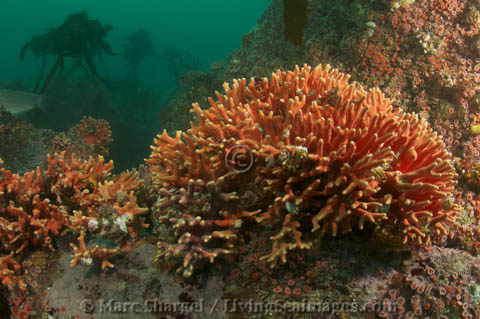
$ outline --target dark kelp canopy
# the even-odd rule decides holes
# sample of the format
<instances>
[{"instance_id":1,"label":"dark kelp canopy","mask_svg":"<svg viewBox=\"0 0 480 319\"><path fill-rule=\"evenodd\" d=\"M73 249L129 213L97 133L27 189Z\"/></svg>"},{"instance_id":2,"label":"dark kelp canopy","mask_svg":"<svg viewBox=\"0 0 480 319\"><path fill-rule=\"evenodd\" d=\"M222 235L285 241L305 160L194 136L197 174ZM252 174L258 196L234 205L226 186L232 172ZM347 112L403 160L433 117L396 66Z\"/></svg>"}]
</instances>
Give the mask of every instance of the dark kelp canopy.
<instances>
[{"instance_id":1,"label":"dark kelp canopy","mask_svg":"<svg viewBox=\"0 0 480 319\"><path fill-rule=\"evenodd\" d=\"M112 50L110 45L104 40L113 27L111 24L102 24L98 19L89 19L87 11L81 11L68 16L62 24L56 28L50 29L42 35L35 35L20 49L20 59L23 60L27 51L31 51L35 56L43 58L42 67L35 91L38 90L39 83L43 73L46 56L51 55L55 57L56 61L49 73L40 91L41 94L47 87L49 83L58 69L64 70L64 57L70 57L74 59L74 64L82 68L85 72L89 72L96 77L99 77L97 69L94 62L94 56L101 57L105 54L112 55L116 55ZM86 62L86 67L82 63Z\"/></svg>"}]
</instances>

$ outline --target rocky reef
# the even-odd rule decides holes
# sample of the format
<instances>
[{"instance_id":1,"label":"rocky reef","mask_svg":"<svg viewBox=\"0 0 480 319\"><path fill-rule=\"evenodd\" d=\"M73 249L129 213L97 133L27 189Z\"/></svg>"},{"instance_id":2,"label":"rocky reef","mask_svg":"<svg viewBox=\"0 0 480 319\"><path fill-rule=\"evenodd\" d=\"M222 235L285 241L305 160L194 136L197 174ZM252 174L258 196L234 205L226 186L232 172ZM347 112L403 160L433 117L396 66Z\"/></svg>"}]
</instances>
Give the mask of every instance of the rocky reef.
<instances>
[{"instance_id":1,"label":"rocky reef","mask_svg":"<svg viewBox=\"0 0 480 319\"><path fill-rule=\"evenodd\" d=\"M87 117L66 133L47 132L55 138L35 141L43 153L21 155L19 142L1 148L6 164L0 171L0 276L2 297L0 312L10 318L480 318L479 166L477 159L476 100L478 94L475 51L477 2L467 1L340 1L336 4L307 0L307 19L301 43L293 43L284 36L283 1L274 1L226 63L215 63L210 73L193 72L178 80L183 87L163 114L164 132L155 139L150 157L139 168L113 175L113 162L105 160L111 138L109 124ZM32 140L38 131L1 113L0 134L13 141ZM10 149L29 162L20 168L11 165Z\"/></svg>"}]
</instances>

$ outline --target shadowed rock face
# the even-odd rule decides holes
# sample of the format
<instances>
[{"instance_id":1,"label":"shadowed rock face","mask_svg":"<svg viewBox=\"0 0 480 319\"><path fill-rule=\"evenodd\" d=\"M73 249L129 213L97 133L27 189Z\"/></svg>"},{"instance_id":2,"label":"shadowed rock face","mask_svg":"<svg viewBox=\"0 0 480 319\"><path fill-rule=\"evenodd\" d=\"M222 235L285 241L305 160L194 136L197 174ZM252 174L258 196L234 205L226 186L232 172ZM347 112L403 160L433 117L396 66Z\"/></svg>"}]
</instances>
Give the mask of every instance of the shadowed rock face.
<instances>
[{"instance_id":1,"label":"shadowed rock face","mask_svg":"<svg viewBox=\"0 0 480 319\"><path fill-rule=\"evenodd\" d=\"M6 319L10 318L11 312L10 313L10 308L6 299L4 296L0 296L0 319Z\"/></svg>"}]
</instances>

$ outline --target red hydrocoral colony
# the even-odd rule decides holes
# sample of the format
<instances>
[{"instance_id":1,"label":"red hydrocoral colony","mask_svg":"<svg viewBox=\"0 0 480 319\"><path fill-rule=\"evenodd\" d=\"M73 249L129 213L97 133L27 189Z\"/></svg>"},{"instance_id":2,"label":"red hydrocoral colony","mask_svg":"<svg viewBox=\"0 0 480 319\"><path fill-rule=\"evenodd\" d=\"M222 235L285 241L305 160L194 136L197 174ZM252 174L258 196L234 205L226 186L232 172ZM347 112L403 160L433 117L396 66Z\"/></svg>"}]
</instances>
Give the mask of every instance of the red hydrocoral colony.
<instances>
[{"instance_id":1,"label":"red hydrocoral colony","mask_svg":"<svg viewBox=\"0 0 480 319\"><path fill-rule=\"evenodd\" d=\"M70 131L75 133L78 137L82 138L84 143L87 145L92 145L95 147L94 152L101 154L108 154L108 145L112 142L110 125L107 121L100 119L95 119L91 117L84 117L81 122L70 129Z\"/></svg>"},{"instance_id":2,"label":"red hydrocoral colony","mask_svg":"<svg viewBox=\"0 0 480 319\"><path fill-rule=\"evenodd\" d=\"M225 95L217 93L217 102L209 98L210 108L202 111L197 103L193 105L199 121L186 133L177 132L176 138L170 138L165 132L156 139L149 161L156 184L161 187L186 187L189 181L200 179L206 184L221 179L224 185L229 183L229 153L241 145L246 150L238 157L247 161L249 150L253 155L250 170L237 173L233 178L258 185L262 191L262 201L254 207L261 209L256 221L279 226L278 235L271 237L273 248L271 254L265 256L274 266L279 260L285 263L287 250L308 248L312 245L304 239L318 238L326 233L350 232L354 226L363 229L365 222L378 224L380 230L401 237L404 243L410 240L430 244L430 233L443 234L447 232L447 225L455 221L456 212L450 201L451 192L456 184L456 174L451 162L451 155L440 138L423 119L393 107L378 89L365 90L358 85L348 83L349 76L327 66L312 69L308 66L288 72L277 71L270 79L234 80L231 88L225 83ZM229 196L243 196L236 182ZM216 217L229 218L231 211L219 210Z\"/></svg>"},{"instance_id":3,"label":"red hydrocoral colony","mask_svg":"<svg viewBox=\"0 0 480 319\"><path fill-rule=\"evenodd\" d=\"M0 238L3 248L8 251L14 251L18 254L30 244L36 246L48 247L53 249L51 235L58 235L59 231L66 223L66 217L62 207L51 202L49 198L42 196L45 190L45 177L39 169L32 171L26 173L22 176L18 174L13 174L8 170L0 167Z\"/></svg>"},{"instance_id":4,"label":"red hydrocoral colony","mask_svg":"<svg viewBox=\"0 0 480 319\"><path fill-rule=\"evenodd\" d=\"M18 276L17 275L21 267L19 263L13 258L14 253L12 252L8 255L0 258L0 280L3 285L11 289L13 289L17 287L23 291L27 290L26 289L26 285L25 281Z\"/></svg>"},{"instance_id":5,"label":"red hydrocoral colony","mask_svg":"<svg viewBox=\"0 0 480 319\"><path fill-rule=\"evenodd\" d=\"M5 253L12 257L17 257L28 247L45 247L54 250L53 237L58 235L66 227L81 233L85 231L95 232L108 235L107 223L110 227L118 225L121 240L127 247L129 238L136 239L139 230L147 226L139 220L138 215L145 213L148 209L138 207L133 192L142 185L135 172L125 172L113 178L108 178L113 167L113 162L105 163L103 157L91 158L87 161L80 160L74 156L68 160L64 158L64 154L48 155L48 168L43 172L38 168L23 175L15 174L4 168L0 168L0 256ZM14 266L13 262L0 265L0 270L5 277L2 282L9 283L13 282L22 283L13 277L13 272L7 266ZM94 257L107 258L113 251L100 249L92 251ZM103 210L108 210L108 214L101 215Z\"/></svg>"},{"instance_id":6,"label":"red hydrocoral colony","mask_svg":"<svg viewBox=\"0 0 480 319\"><path fill-rule=\"evenodd\" d=\"M74 156L68 161L65 160L64 153L52 156L48 155L48 168L46 172L51 178L49 180L51 193L56 195L58 203L63 203L72 207L79 207L90 216L97 217L97 209L101 204L106 203L115 206L119 208L119 213L123 215L124 209L120 209L125 205L136 204L136 199L131 196L131 192L139 188L142 182L137 179L138 172L125 172L117 176L111 180L106 179L110 176L113 166L113 160L106 163L101 155L96 158L90 157L88 161L81 160ZM134 216L139 212L132 206L131 212ZM144 213L147 209L139 209ZM128 199L130 203L124 203Z\"/></svg>"},{"instance_id":7,"label":"red hydrocoral colony","mask_svg":"<svg viewBox=\"0 0 480 319\"><path fill-rule=\"evenodd\" d=\"M88 161L81 160L73 156L68 162L64 158L64 153L53 156L48 155L48 165L47 174L52 177L49 181L51 193L56 195L57 202L67 206L71 209L81 209L82 213L77 211L74 215L69 217L69 226L78 232L87 230L89 221L94 220L98 222L100 207L106 204L114 207L118 218L114 222L118 224L123 224L132 239L136 239L140 230L149 226L139 221L138 216L147 212L147 208L138 207L133 192L141 186L141 180L137 179L138 173L126 171L110 180L108 176L113 168L113 161L105 163L103 157L99 156L95 159L91 157ZM82 212L87 213L85 218Z\"/></svg>"},{"instance_id":8,"label":"red hydrocoral colony","mask_svg":"<svg viewBox=\"0 0 480 319\"><path fill-rule=\"evenodd\" d=\"M118 249L111 249L101 248L97 245L92 249L88 249L84 239L84 232L81 233L78 239L79 243L79 247L72 243L70 245L74 251L73 252L73 258L71 262L71 267L76 267L80 263L91 266L93 259L100 260L102 269L108 268L112 268L115 266L107 259L118 253Z\"/></svg>"},{"instance_id":9,"label":"red hydrocoral colony","mask_svg":"<svg viewBox=\"0 0 480 319\"><path fill-rule=\"evenodd\" d=\"M178 191L161 188L160 195L164 197L156 203L154 211L159 213L158 219L160 223L166 225L166 229L173 232L173 236L168 236L159 240L157 244L157 250L154 260L157 265L161 259L169 259L173 257L182 257L181 265L177 268L177 272L181 272L185 278L190 277L194 271L194 267L207 262L212 263L219 257L223 257L236 253L237 243L242 239L239 233L244 220L252 219L260 210L248 211L248 205L244 200L246 196L238 196L237 193L243 193L243 189L231 174L226 174L215 181L211 181L206 184L201 180L190 180L186 188L182 188ZM230 191L231 185L239 185L235 192ZM174 242L170 242L172 237L176 238Z\"/></svg>"}]
</instances>

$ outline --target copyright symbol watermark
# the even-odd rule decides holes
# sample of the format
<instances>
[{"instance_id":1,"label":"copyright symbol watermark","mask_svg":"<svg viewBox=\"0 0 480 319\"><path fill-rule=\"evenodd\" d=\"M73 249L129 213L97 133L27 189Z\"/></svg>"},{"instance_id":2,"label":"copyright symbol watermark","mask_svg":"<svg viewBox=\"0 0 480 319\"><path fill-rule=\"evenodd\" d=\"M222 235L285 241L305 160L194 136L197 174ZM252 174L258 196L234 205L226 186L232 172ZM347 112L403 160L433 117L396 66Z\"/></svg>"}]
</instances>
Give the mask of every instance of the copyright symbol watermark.
<instances>
[{"instance_id":1,"label":"copyright symbol watermark","mask_svg":"<svg viewBox=\"0 0 480 319\"><path fill-rule=\"evenodd\" d=\"M254 157L253 159L253 154L247 146L239 144L240 145L235 145L230 148L227 152L225 156L225 163L228 168L238 173L243 173L249 170L253 165Z\"/></svg>"},{"instance_id":2,"label":"copyright symbol watermark","mask_svg":"<svg viewBox=\"0 0 480 319\"><path fill-rule=\"evenodd\" d=\"M94 301L93 301L90 299L83 299L80 304L80 310L85 313L93 313L95 310L95 306Z\"/></svg>"}]
</instances>

